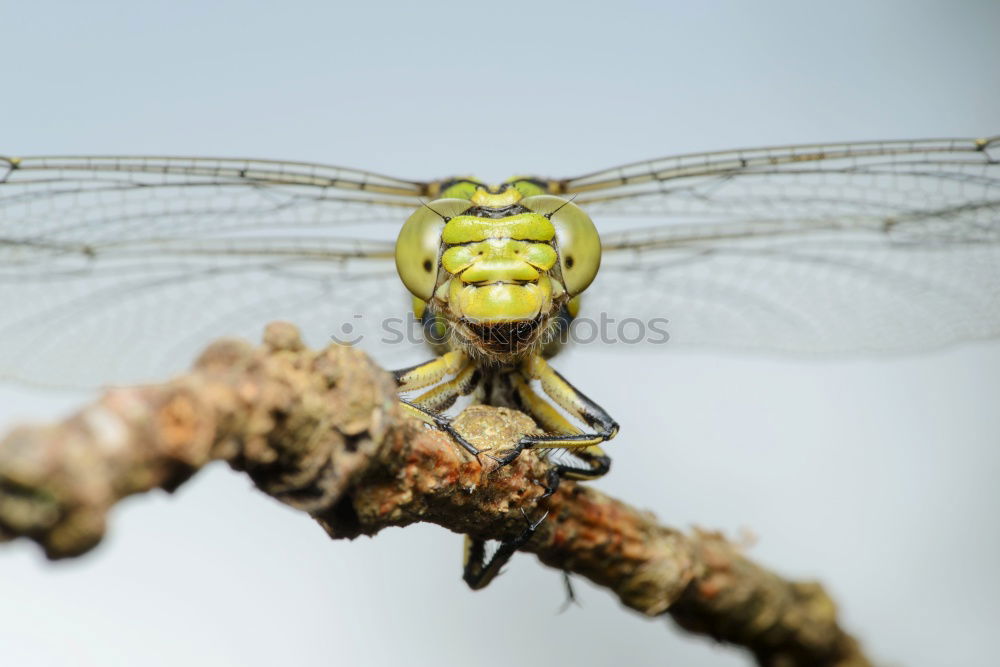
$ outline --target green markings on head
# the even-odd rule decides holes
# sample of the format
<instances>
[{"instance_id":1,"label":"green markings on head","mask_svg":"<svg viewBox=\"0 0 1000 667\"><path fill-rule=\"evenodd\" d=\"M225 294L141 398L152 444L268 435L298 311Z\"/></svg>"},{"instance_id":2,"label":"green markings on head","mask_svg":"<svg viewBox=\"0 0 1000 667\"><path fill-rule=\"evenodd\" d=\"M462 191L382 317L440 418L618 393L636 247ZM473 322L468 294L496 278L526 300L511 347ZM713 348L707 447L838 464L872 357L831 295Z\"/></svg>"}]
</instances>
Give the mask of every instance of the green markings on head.
<instances>
[{"instance_id":1,"label":"green markings on head","mask_svg":"<svg viewBox=\"0 0 1000 667\"><path fill-rule=\"evenodd\" d=\"M480 182L470 178L462 178L448 181L442 184L441 190L437 197L442 198L471 200L476 191L486 186Z\"/></svg>"},{"instance_id":2,"label":"green markings on head","mask_svg":"<svg viewBox=\"0 0 1000 667\"><path fill-rule=\"evenodd\" d=\"M495 239L477 243L457 245L447 249L442 256L442 264L446 271L454 275L460 275L462 281L470 283L505 281L533 281L538 279L541 271L548 271L555 265L557 258L555 250L549 245L544 243L533 243L508 239Z\"/></svg>"},{"instance_id":3,"label":"green markings on head","mask_svg":"<svg viewBox=\"0 0 1000 667\"><path fill-rule=\"evenodd\" d=\"M529 197L551 193L551 184L539 178L526 176L518 176L507 180L504 184L517 190L522 198Z\"/></svg>"},{"instance_id":4,"label":"green markings on head","mask_svg":"<svg viewBox=\"0 0 1000 667\"><path fill-rule=\"evenodd\" d=\"M508 238L517 240L548 241L555 236L555 228L546 216L533 213L524 213L502 218L485 218L469 215L456 216L448 221L443 230L443 241L449 245L482 241L491 238L497 239Z\"/></svg>"}]
</instances>

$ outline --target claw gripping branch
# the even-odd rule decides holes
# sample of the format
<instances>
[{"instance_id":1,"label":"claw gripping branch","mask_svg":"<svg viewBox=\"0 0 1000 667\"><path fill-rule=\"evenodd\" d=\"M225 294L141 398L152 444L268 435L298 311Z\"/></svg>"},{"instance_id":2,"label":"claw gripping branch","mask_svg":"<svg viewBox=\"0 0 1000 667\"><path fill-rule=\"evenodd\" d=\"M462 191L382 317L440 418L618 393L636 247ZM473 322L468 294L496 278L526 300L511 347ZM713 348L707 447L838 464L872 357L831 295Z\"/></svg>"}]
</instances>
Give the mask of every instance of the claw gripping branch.
<instances>
[{"instance_id":1,"label":"claw gripping branch","mask_svg":"<svg viewBox=\"0 0 1000 667\"><path fill-rule=\"evenodd\" d=\"M401 415L393 379L357 350L335 345L316 352L305 348L293 326L277 322L267 328L263 346L256 348L238 341L220 341L207 348L191 372L159 385L113 390L59 424L15 429L0 443L0 540L26 537L38 543L52 559L78 556L95 546L104 535L107 512L120 498L158 488L173 490L208 462L219 459L248 474L262 491L314 517L333 538L350 538L424 520L484 539L513 539L525 529L523 511L546 518L522 550L532 552L545 564L582 575L612 591L625 605L650 617L666 613L686 629L748 648L761 665L869 665L855 640L838 626L834 604L818 584L787 581L754 563L718 534L699 531L688 534L663 526L651 515L585 486L565 481L552 496L543 500L549 465L529 450L503 469L479 463L439 432ZM524 414L505 409L475 406L462 413L453 425L480 449L506 448L536 427Z\"/></svg>"}]
</instances>

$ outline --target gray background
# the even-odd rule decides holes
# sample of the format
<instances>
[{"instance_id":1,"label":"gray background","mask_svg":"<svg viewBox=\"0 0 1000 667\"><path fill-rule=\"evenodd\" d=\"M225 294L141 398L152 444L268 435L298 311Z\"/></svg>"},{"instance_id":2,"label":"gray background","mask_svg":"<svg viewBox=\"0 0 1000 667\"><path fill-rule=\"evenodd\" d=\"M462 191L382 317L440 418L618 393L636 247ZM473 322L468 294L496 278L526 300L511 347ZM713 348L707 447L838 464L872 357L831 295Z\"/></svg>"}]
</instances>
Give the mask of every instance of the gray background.
<instances>
[{"instance_id":1,"label":"gray background","mask_svg":"<svg viewBox=\"0 0 1000 667\"><path fill-rule=\"evenodd\" d=\"M11 154L145 152L316 160L422 179L465 170L489 179L530 171L562 176L669 153L796 142L981 135L1000 132L1000 5L994 2L732 3L587 2L474 4L171 2L4 2L0 6L4 60L0 82L0 152ZM751 531L760 538L751 555L789 576L821 578L839 602L844 621L886 665L990 665L1000 606L997 474L1000 470L1000 345L970 344L916 356L807 362L768 357L669 350L654 359L593 348L575 351L556 364L615 415L624 428L610 448L616 468L598 487L656 512L668 524ZM349 542L330 542L313 522L255 492L246 478L215 467L177 492L133 499L114 512L109 539L91 555L72 563L49 564L27 543L0 549L0 662L21 665L453 665L743 665L747 656L624 611L604 592L578 581L583 607L560 614L562 578L527 555L516 556L506 575L483 593L471 594L459 580L461 537L428 525ZM0 423L60 415L82 399L7 386L0 389Z\"/></svg>"}]
</instances>

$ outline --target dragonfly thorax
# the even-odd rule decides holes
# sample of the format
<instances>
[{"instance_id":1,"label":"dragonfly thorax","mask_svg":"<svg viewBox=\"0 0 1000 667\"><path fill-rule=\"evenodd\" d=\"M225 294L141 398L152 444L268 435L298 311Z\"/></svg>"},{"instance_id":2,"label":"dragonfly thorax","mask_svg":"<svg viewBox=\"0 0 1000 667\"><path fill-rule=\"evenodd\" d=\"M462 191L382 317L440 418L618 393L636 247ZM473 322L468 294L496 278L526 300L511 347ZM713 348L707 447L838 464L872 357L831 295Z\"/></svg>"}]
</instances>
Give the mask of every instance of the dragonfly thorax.
<instances>
[{"instance_id":1,"label":"dragonfly thorax","mask_svg":"<svg viewBox=\"0 0 1000 667\"><path fill-rule=\"evenodd\" d=\"M452 197L439 199L422 206L405 222L396 244L396 264L400 277L415 298L417 313L444 334L450 347L460 347L472 356L498 363L509 363L537 351L557 332L568 302L579 295L596 275L600 261L600 241L589 216L567 200L549 195L522 196L518 189L478 187L465 198Z\"/></svg>"}]
</instances>

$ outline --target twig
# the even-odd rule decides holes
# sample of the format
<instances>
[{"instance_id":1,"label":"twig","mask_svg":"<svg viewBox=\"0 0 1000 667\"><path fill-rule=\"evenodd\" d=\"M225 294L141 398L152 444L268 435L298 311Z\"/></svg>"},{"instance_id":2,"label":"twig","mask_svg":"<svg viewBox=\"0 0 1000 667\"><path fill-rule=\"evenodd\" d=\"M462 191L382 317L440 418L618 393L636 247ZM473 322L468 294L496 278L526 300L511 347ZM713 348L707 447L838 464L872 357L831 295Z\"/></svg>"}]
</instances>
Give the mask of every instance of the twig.
<instances>
[{"instance_id":1,"label":"twig","mask_svg":"<svg viewBox=\"0 0 1000 667\"><path fill-rule=\"evenodd\" d=\"M655 517L585 486L565 481L551 498L541 500L547 463L530 451L500 470L467 455L443 434L401 416L392 379L358 350L334 345L318 352L306 349L291 324L270 324L260 349L238 341L216 342L204 352L192 372L160 385L110 390L98 401L56 426L17 428L0 443L0 540L24 536L37 542L51 559L74 557L94 547L103 537L107 510L123 497L157 488L173 490L210 461L223 460L248 474L262 491L314 517L333 538L350 538L420 521L433 522L454 531L491 539L513 538L524 529L523 508L531 517L549 513L526 548L547 565L581 575L614 592L625 605L650 617L666 613L686 629L749 648L761 665L869 665L855 640L838 626L834 604L818 584L787 581L745 558L739 547L710 531L686 534L658 523ZM505 447L536 426L525 415L507 409L476 406L466 409L455 424L479 448Z\"/></svg>"}]
</instances>

